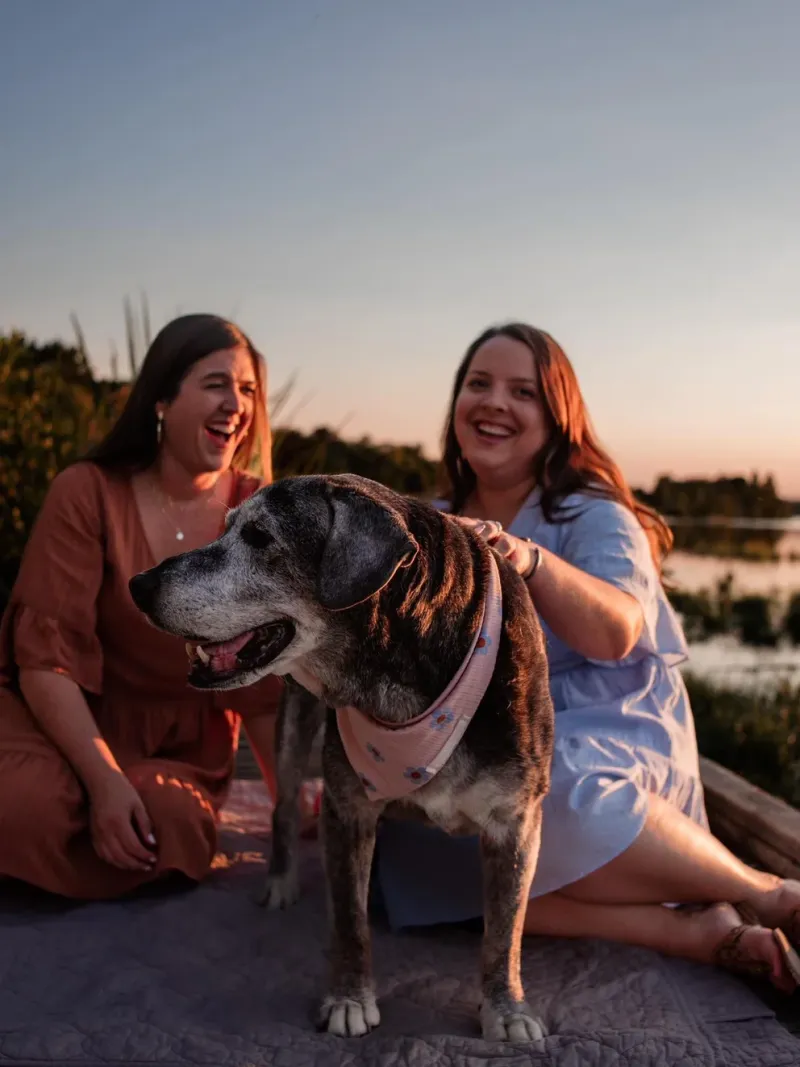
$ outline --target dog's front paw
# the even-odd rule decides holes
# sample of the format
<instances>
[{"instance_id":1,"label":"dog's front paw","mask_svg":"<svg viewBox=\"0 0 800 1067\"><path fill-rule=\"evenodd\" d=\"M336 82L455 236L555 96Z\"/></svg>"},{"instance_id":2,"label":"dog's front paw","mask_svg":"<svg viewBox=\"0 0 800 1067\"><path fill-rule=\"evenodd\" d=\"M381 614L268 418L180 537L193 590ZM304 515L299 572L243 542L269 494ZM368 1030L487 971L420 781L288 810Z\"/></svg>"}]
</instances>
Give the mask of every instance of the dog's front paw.
<instances>
[{"instance_id":1,"label":"dog's front paw","mask_svg":"<svg viewBox=\"0 0 800 1067\"><path fill-rule=\"evenodd\" d=\"M500 1041L514 1043L527 1043L543 1040L547 1033L544 1023L534 1014L526 1003L522 1002L511 1007L498 1010L485 1001L481 1009L481 1017L482 1037L488 1041Z\"/></svg>"},{"instance_id":2,"label":"dog's front paw","mask_svg":"<svg viewBox=\"0 0 800 1067\"><path fill-rule=\"evenodd\" d=\"M321 1004L318 1020L318 1028L340 1037L358 1037L366 1034L380 1024L380 1015L374 994L366 993L356 997L344 997L326 996Z\"/></svg>"},{"instance_id":3,"label":"dog's front paw","mask_svg":"<svg viewBox=\"0 0 800 1067\"><path fill-rule=\"evenodd\" d=\"M284 909L295 903L299 895L297 870L291 869L283 874L268 874L261 890L257 895L256 899L258 904L272 910Z\"/></svg>"}]
</instances>

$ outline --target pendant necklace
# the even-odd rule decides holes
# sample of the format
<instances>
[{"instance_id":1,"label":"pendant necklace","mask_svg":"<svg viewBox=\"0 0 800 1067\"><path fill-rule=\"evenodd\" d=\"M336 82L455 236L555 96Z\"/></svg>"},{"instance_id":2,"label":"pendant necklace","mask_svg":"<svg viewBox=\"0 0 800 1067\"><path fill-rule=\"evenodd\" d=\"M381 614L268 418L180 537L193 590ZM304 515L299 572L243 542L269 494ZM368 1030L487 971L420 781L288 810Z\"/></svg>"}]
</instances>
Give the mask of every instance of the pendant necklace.
<instances>
[{"instance_id":1,"label":"pendant necklace","mask_svg":"<svg viewBox=\"0 0 800 1067\"><path fill-rule=\"evenodd\" d=\"M184 532L181 528L175 521L171 514L168 515L164 505L162 502L161 510L165 517L175 529L175 539L180 542L184 540L185 536ZM175 502L171 496L163 487L160 480L156 479L158 482L158 490L164 501L169 503L171 513L175 507ZM212 499L216 504L223 506L217 495L217 485L215 484L214 488L209 498L209 503Z\"/></svg>"}]
</instances>

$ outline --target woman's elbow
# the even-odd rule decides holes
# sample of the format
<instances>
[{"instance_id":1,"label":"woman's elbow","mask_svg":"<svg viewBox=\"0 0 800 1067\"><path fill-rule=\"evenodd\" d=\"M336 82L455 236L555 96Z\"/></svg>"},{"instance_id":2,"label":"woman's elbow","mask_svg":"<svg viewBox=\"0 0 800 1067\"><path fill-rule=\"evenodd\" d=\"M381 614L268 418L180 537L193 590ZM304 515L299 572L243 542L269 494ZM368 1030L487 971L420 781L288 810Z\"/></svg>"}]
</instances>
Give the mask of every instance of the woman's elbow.
<instances>
[{"instance_id":1,"label":"woman's elbow","mask_svg":"<svg viewBox=\"0 0 800 1067\"><path fill-rule=\"evenodd\" d=\"M635 601L632 607L615 617L608 629L607 637L610 653L609 660L619 661L625 659L635 648L641 636L644 620L640 606Z\"/></svg>"},{"instance_id":2,"label":"woman's elbow","mask_svg":"<svg viewBox=\"0 0 800 1067\"><path fill-rule=\"evenodd\" d=\"M627 624L623 627L614 650L615 654L613 658L617 660L622 660L629 656L636 646L641 634L642 626L640 622L639 625L631 625Z\"/></svg>"},{"instance_id":3,"label":"woman's elbow","mask_svg":"<svg viewBox=\"0 0 800 1067\"><path fill-rule=\"evenodd\" d=\"M634 602L636 609L615 612L604 620L602 625L598 626L593 635L592 648L586 652L589 658L612 662L624 660L635 648L641 636L644 621L640 606Z\"/></svg>"}]
</instances>

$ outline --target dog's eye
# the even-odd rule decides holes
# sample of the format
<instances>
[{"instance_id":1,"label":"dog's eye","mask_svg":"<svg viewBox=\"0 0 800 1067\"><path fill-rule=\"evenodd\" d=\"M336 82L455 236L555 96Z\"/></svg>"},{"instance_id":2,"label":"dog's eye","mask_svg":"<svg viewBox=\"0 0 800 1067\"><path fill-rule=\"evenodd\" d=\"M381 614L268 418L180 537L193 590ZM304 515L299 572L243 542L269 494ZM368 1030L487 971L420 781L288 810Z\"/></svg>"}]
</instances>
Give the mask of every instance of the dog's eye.
<instances>
[{"instance_id":1,"label":"dog's eye","mask_svg":"<svg viewBox=\"0 0 800 1067\"><path fill-rule=\"evenodd\" d=\"M243 525L240 534L241 538L248 546L258 550L263 550L271 546L274 539L266 530L252 522L248 522Z\"/></svg>"}]
</instances>

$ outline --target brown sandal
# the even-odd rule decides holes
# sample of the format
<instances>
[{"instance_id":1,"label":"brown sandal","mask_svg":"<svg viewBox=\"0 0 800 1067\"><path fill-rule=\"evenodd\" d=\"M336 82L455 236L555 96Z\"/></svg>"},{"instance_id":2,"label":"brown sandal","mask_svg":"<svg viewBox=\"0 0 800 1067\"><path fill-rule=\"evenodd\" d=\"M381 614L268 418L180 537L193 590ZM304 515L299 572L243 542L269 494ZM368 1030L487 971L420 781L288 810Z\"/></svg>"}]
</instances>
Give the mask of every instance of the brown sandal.
<instances>
[{"instance_id":1,"label":"brown sandal","mask_svg":"<svg viewBox=\"0 0 800 1067\"><path fill-rule=\"evenodd\" d=\"M800 985L800 956L781 929L777 928L772 930L772 935L776 942L780 950L785 965L796 985Z\"/></svg>"},{"instance_id":2,"label":"brown sandal","mask_svg":"<svg viewBox=\"0 0 800 1067\"><path fill-rule=\"evenodd\" d=\"M772 968L766 960L756 960L743 952L740 945L741 937L753 926L749 923L742 923L730 931L723 939L715 951L712 961L714 965L739 974L769 980L772 975Z\"/></svg>"},{"instance_id":3,"label":"brown sandal","mask_svg":"<svg viewBox=\"0 0 800 1067\"><path fill-rule=\"evenodd\" d=\"M740 974L769 980L773 977L771 969L767 961L759 961L749 958L742 952L739 943L746 930L763 925L755 911L747 904L742 902L733 905L743 922L726 935L715 952L713 959L714 964ZM800 983L800 956L781 929L771 929L770 933L779 949L783 963L796 988Z\"/></svg>"}]
</instances>

